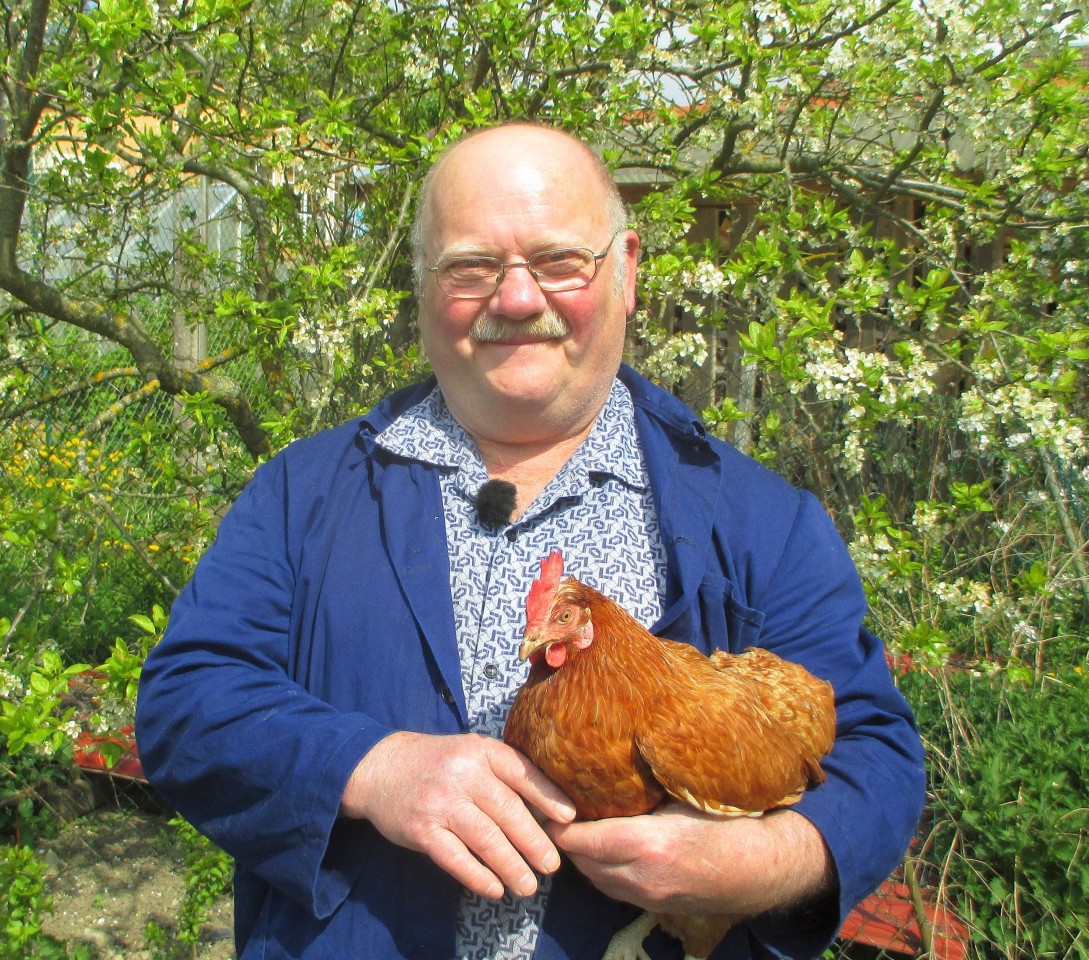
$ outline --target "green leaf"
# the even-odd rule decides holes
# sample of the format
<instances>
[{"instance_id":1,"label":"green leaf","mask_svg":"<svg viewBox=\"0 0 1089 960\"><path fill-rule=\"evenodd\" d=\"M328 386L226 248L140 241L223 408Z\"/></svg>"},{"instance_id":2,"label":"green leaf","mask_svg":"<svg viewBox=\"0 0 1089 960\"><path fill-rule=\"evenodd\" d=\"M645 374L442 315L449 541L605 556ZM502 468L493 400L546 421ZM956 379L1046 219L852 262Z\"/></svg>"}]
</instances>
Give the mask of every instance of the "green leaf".
<instances>
[{"instance_id":1,"label":"green leaf","mask_svg":"<svg viewBox=\"0 0 1089 960\"><path fill-rule=\"evenodd\" d=\"M129 616L128 620L141 629L145 633L151 635L157 635L158 629L151 619L145 615L139 614Z\"/></svg>"}]
</instances>

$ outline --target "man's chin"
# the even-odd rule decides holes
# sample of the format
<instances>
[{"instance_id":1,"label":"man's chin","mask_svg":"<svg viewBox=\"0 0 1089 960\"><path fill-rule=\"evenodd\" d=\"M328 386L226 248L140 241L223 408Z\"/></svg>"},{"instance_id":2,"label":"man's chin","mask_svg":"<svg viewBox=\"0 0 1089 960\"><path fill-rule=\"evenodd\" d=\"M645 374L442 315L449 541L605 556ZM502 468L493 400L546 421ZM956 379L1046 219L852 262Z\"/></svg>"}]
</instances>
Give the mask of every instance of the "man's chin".
<instances>
[{"instance_id":1,"label":"man's chin","mask_svg":"<svg viewBox=\"0 0 1089 960\"><path fill-rule=\"evenodd\" d=\"M490 350L492 363L485 363L481 371L488 387L495 399L506 404L533 405L544 399L551 399L554 395L557 383L564 379L564 372L553 362L544 362L544 352L548 350L548 344L536 344L510 348L497 346Z\"/></svg>"}]
</instances>

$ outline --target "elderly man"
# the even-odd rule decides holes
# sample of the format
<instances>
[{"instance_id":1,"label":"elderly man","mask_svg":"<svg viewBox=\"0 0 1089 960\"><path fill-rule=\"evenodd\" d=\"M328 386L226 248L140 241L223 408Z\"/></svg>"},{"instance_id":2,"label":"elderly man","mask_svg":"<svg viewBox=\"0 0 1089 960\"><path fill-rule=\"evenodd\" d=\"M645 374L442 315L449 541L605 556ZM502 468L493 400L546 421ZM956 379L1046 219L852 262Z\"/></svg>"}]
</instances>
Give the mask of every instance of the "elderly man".
<instances>
[{"instance_id":1,"label":"elderly man","mask_svg":"<svg viewBox=\"0 0 1089 960\"><path fill-rule=\"evenodd\" d=\"M643 907L746 914L714 955L728 957L819 955L846 912L895 865L915 825L922 799L922 756L908 710L890 682L880 645L861 628L865 600L842 543L814 500L707 435L684 406L621 365L626 321L634 308L638 241L607 171L583 143L549 128L509 124L466 137L441 157L423 186L416 227L421 332L435 378L388 398L365 418L293 445L255 474L173 610L168 634L147 661L139 700L138 735L147 774L180 811L236 858L236 930L239 958L599 958L613 935ZM561 548L573 574L613 596L654 632L710 650L761 643L833 682L839 701L839 733L824 783L794 808L757 819L721 820L672 808L625 820L574 823L571 801L498 735L525 668L515 660L527 592L542 556ZM498 479L517 491L510 515L481 510L481 490ZM653 957L676 956L677 943L659 934L646 942Z\"/></svg>"}]
</instances>

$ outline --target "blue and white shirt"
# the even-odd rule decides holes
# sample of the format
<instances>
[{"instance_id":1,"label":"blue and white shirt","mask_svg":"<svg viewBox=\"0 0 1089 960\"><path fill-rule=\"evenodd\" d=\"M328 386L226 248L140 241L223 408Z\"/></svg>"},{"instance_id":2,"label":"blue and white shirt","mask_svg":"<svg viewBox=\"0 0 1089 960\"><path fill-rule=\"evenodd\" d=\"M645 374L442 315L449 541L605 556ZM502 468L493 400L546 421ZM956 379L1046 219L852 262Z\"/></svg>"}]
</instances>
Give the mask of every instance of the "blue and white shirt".
<instances>
[{"instance_id":1,"label":"blue and white shirt","mask_svg":"<svg viewBox=\"0 0 1089 960\"><path fill-rule=\"evenodd\" d=\"M633 403L628 389L618 380L588 437L518 520L499 529L482 526L475 510L476 495L489 476L473 440L453 417L438 388L385 429L376 442L393 453L440 467L453 603L464 693L472 731L500 739L513 697L528 675L528 665L516 659L525 623L525 601L542 559L554 548L563 551L566 574L577 577L615 600L648 628L661 616L666 574L666 560L635 425ZM532 898L505 897L498 903L463 891L459 916L457 951L458 960L513 960L532 957L548 894L548 877Z\"/></svg>"}]
</instances>

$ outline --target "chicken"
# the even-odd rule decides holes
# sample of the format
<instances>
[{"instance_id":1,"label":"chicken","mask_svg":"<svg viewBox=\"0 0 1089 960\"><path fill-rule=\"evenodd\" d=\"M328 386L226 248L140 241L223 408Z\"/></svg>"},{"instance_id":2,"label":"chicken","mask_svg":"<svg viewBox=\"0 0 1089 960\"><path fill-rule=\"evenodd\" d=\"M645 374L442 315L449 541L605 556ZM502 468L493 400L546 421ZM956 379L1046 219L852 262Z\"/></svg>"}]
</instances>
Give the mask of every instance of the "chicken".
<instances>
[{"instance_id":1,"label":"chicken","mask_svg":"<svg viewBox=\"0 0 1089 960\"><path fill-rule=\"evenodd\" d=\"M836 729L832 687L797 665L756 647L737 656L720 650L709 658L690 645L657 638L609 598L573 578L562 580L563 556L555 550L543 562L527 598L527 624L518 656L531 662L529 677L514 699L503 738L529 758L573 799L580 819L643 815L671 798L715 816L753 816L798 802L807 786L824 781L820 760L831 749ZM605 960L631 960L646 956L641 943L656 924L682 942L688 957L705 958L741 917L646 914L612 938Z\"/></svg>"}]
</instances>

